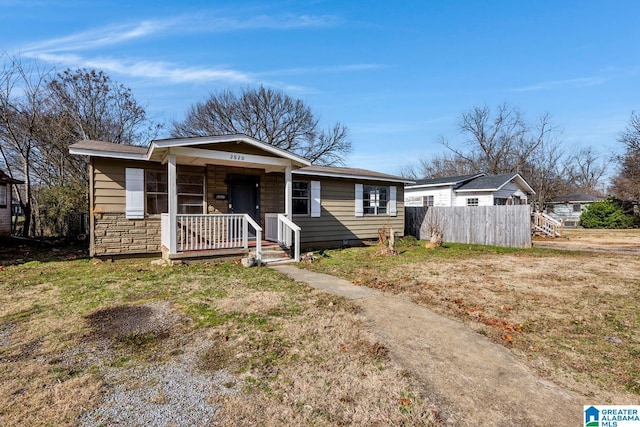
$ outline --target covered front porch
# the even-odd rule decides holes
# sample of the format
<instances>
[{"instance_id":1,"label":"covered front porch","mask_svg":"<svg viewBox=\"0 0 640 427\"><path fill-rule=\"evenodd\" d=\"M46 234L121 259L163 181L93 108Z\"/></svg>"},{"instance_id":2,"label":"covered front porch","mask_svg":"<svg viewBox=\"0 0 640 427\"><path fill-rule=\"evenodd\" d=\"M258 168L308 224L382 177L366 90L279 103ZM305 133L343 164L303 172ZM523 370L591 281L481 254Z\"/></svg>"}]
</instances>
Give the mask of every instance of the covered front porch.
<instances>
[{"instance_id":1,"label":"covered front porch","mask_svg":"<svg viewBox=\"0 0 640 427\"><path fill-rule=\"evenodd\" d=\"M300 228L292 221L293 187L292 170L308 164L307 160L243 136L222 138L191 138L156 141L151 160L155 157L166 169L166 211L161 214L161 247L164 258L168 260L182 260L188 257L214 256L235 253L251 253L259 263L263 257L263 241L274 242L289 251L290 256L297 262L300 258ZM152 190L157 190L146 178L147 205L154 202Z\"/></svg>"}]
</instances>

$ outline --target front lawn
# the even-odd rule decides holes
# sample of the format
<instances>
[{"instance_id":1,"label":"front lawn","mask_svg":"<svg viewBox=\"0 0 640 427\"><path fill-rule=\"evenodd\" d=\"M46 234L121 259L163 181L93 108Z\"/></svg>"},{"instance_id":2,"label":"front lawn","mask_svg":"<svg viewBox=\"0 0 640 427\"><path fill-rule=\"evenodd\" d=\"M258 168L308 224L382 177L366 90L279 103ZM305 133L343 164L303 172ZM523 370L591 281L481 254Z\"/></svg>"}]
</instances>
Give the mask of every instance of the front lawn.
<instances>
[{"instance_id":1,"label":"front lawn","mask_svg":"<svg viewBox=\"0 0 640 427\"><path fill-rule=\"evenodd\" d=\"M432 425L435 411L412 378L389 360L383 346L366 333L356 307L347 301L300 285L268 268L244 268L234 263L166 267L150 265L149 261L127 261L104 263L84 259L71 261L31 262L22 265L0 266L0 426L33 425L207 425L349 425Z\"/></svg>"},{"instance_id":2,"label":"front lawn","mask_svg":"<svg viewBox=\"0 0 640 427\"><path fill-rule=\"evenodd\" d=\"M323 257L306 267L312 270L341 276L360 286L367 286L406 296L415 302L450 317L457 318L479 333L510 349L546 377L578 392L593 396L596 402L621 404L637 401L640 394L640 314L637 307L640 302L640 256L537 249L513 249L446 243L444 247L428 249L420 242L404 239L398 244L399 256L387 255L377 247L355 248L325 252Z\"/></svg>"}]
</instances>

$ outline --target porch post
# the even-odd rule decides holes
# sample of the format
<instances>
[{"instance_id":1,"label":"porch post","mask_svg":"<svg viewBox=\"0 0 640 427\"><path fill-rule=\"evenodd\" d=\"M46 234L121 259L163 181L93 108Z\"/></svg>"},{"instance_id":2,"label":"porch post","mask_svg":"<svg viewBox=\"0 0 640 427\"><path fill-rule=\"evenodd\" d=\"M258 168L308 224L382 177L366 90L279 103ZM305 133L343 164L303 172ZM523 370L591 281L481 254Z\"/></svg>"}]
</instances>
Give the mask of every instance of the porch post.
<instances>
[{"instance_id":1,"label":"porch post","mask_svg":"<svg viewBox=\"0 0 640 427\"><path fill-rule=\"evenodd\" d=\"M292 170L291 165L287 165L285 169L285 216L290 219L292 218Z\"/></svg>"},{"instance_id":2,"label":"porch post","mask_svg":"<svg viewBox=\"0 0 640 427\"><path fill-rule=\"evenodd\" d=\"M177 178L176 169L176 155L170 153L167 157L168 179L168 202L169 224L169 253L173 254L177 253L177 220L176 216L177 212L177 193L176 176Z\"/></svg>"}]
</instances>

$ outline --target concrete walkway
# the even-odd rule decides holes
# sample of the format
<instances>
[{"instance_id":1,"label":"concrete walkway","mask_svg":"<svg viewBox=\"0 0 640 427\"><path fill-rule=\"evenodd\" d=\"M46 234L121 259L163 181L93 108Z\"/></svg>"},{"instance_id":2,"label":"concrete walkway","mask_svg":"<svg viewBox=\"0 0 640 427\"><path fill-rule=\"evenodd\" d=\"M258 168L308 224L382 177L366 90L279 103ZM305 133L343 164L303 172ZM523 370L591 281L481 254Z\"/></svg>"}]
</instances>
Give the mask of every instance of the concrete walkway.
<instances>
[{"instance_id":1,"label":"concrete walkway","mask_svg":"<svg viewBox=\"0 0 640 427\"><path fill-rule=\"evenodd\" d=\"M587 398L565 390L553 383L539 378L530 368L520 361L507 349L470 330L461 323L437 314L426 308L413 303L401 297L385 294L370 288L354 286L348 281L328 275L303 270L291 265L279 265L272 268L308 285L352 300L361 307L373 334L389 348L391 357L423 384L425 395L437 405L447 425L527 426L550 425L564 426L581 425L584 404L588 402Z\"/></svg>"}]
</instances>

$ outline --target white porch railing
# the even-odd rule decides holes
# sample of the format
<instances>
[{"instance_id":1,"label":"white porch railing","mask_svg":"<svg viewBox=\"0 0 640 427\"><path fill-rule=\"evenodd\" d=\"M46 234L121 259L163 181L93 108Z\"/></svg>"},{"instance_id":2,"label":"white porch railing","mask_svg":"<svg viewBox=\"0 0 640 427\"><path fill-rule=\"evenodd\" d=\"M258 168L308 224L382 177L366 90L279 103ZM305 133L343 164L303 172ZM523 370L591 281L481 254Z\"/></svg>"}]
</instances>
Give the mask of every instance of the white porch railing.
<instances>
[{"instance_id":1,"label":"white porch railing","mask_svg":"<svg viewBox=\"0 0 640 427\"><path fill-rule=\"evenodd\" d=\"M550 216L541 212L534 212L532 215L532 227L534 231L538 231L550 236L556 237L560 237L561 234L562 224L561 222L556 220Z\"/></svg>"},{"instance_id":2,"label":"white porch railing","mask_svg":"<svg viewBox=\"0 0 640 427\"><path fill-rule=\"evenodd\" d=\"M279 244L288 248L292 251L292 256L296 262L300 262L300 234L301 228L290 220L283 214L277 214L277 241ZM292 233L293 235L293 241L292 238Z\"/></svg>"},{"instance_id":3,"label":"white porch railing","mask_svg":"<svg viewBox=\"0 0 640 427\"><path fill-rule=\"evenodd\" d=\"M273 242L278 242L278 215L280 214L274 213L265 213L265 240Z\"/></svg>"},{"instance_id":4,"label":"white porch railing","mask_svg":"<svg viewBox=\"0 0 640 427\"><path fill-rule=\"evenodd\" d=\"M248 249L249 241L249 225L255 229L256 257L260 261L262 254L261 246L262 240L262 228L247 214L199 214L197 215L176 215L177 229L175 230L176 248L177 252L205 250L228 249L241 248ZM170 248L170 227L169 214L162 214L161 225L161 242L166 251Z\"/></svg>"}]
</instances>

